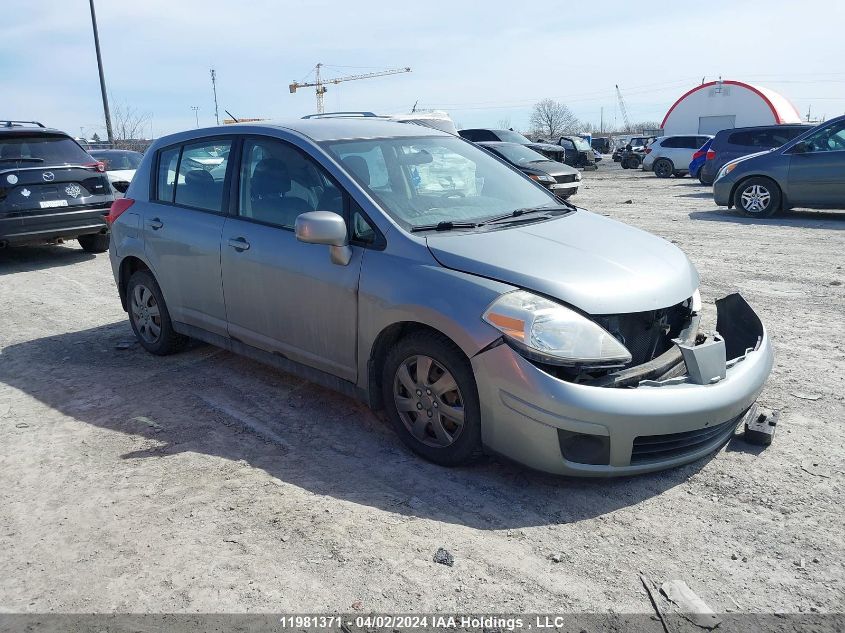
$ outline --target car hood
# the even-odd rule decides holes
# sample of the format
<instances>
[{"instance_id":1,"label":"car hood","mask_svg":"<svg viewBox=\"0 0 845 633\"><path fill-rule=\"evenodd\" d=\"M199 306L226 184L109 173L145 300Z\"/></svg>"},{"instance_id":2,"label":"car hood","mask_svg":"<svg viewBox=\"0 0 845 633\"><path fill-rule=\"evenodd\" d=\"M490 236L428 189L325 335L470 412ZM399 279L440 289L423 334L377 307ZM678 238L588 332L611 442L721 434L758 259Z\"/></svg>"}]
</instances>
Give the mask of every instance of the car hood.
<instances>
[{"instance_id":1,"label":"car hood","mask_svg":"<svg viewBox=\"0 0 845 633\"><path fill-rule=\"evenodd\" d=\"M622 223L579 209L573 213L556 219L503 229L469 233L453 233L428 236L427 243L434 257L445 267L490 278L553 297L593 315L638 312L669 307L690 298L699 284L699 274L682 251L663 239Z\"/></svg>"},{"instance_id":2,"label":"car hood","mask_svg":"<svg viewBox=\"0 0 845 633\"><path fill-rule=\"evenodd\" d=\"M574 175L579 173L579 170L560 162L548 160L549 161L540 161L527 163L521 166L521 168L545 173L553 176L568 175Z\"/></svg>"},{"instance_id":3,"label":"car hood","mask_svg":"<svg viewBox=\"0 0 845 633\"><path fill-rule=\"evenodd\" d=\"M558 152L565 152L564 148L562 146L548 143L531 143L526 145L531 148L539 151Z\"/></svg>"}]
</instances>

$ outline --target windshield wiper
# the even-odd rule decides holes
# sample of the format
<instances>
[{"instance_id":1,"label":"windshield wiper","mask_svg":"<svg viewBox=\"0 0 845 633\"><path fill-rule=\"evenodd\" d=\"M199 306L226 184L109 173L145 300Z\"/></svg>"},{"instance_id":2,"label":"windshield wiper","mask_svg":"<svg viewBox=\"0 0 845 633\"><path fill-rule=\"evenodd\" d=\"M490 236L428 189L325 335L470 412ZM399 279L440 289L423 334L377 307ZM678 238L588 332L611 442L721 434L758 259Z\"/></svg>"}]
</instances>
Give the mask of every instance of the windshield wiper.
<instances>
[{"instance_id":1,"label":"windshield wiper","mask_svg":"<svg viewBox=\"0 0 845 633\"><path fill-rule=\"evenodd\" d=\"M20 157L14 158L9 157L5 158L0 158L0 161L5 162L44 162L44 159L40 158L30 157Z\"/></svg>"},{"instance_id":2,"label":"windshield wiper","mask_svg":"<svg viewBox=\"0 0 845 633\"><path fill-rule=\"evenodd\" d=\"M555 206L553 207L541 206L539 207L521 208L500 216L495 216L484 221L482 224L487 224L494 223L505 220L509 220L533 213L542 213L547 212L560 211L562 207Z\"/></svg>"},{"instance_id":3,"label":"windshield wiper","mask_svg":"<svg viewBox=\"0 0 845 633\"><path fill-rule=\"evenodd\" d=\"M442 221L436 224L420 225L414 226L410 228L410 232L418 232L430 230L441 231L447 231L460 228L475 228L481 225L479 223L471 222L464 222Z\"/></svg>"}]
</instances>

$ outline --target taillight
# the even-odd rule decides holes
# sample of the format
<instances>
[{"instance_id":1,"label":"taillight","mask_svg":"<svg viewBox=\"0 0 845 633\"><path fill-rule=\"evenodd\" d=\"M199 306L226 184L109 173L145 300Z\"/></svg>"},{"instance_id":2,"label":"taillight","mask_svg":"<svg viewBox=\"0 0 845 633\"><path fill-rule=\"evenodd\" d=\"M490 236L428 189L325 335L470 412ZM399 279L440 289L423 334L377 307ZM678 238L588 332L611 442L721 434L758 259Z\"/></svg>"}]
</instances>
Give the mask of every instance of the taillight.
<instances>
[{"instance_id":1,"label":"taillight","mask_svg":"<svg viewBox=\"0 0 845 633\"><path fill-rule=\"evenodd\" d=\"M645 149L645 154L650 154L652 151L652 147L651 149L650 147Z\"/></svg>"},{"instance_id":2,"label":"taillight","mask_svg":"<svg viewBox=\"0 0 845 633\"><path fill-rule=\"evenodd\" d=\"M96 169L98 172L103 173L105 172L105 163L101 161L97 161L85 164L86 167L90 167Z\"/></svg>"},{"instance_id":3,"label":"taillight","mask_svg":"<svg viewBox=\"0 0 845 633\"><path fill-rule=\"evenodd\" d=\"M709 160L714 160L716 157L716 152L711 149L707 151L706 155L706 159Z\"/></svg>"},{"instance_id":4,"label":"taillight","mask_svg":"<svg viewBox=\"0 0 845 633\"><path fill-rule=\"evenodd\" d=\"M109 212L105 219L108 224L112 225L119 217L123 213L135 203L134 199L125 198L121 198L114 201L110 208Z\"/></svg>"},{"instance_id":5,"label":"taillight","mask_svg":"<svg viewBox=\"0 0 845 633\"><path fill-rule=\"evenodd\" d=\"M694 159L692 160L699 159L705 153L699 150L694 153L692 157Z\"/></svg>"}]
</instances>

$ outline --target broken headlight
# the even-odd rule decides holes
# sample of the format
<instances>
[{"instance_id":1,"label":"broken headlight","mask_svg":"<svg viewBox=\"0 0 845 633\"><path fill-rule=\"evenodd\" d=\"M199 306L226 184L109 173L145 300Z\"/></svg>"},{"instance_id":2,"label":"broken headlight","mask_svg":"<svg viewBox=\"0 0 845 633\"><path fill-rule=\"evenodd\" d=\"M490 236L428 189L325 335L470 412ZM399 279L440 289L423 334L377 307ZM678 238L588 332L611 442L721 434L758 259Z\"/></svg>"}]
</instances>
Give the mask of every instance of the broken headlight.
<instances>
[{"instance_id":1,"label":"broken headlight","mask_svg":"<svg viewBox=\"0 0 845 633\"><path fill-rule=\"evenodd\" d=\"M598 324L567 307L527 291L520 290L507 293L495 300L483 315L482 319L502 332L508 342L528 358L548 364L565 366L582 365L612 366L626 364L633 358L627 348Z\"/></svg>"}]
</instances>

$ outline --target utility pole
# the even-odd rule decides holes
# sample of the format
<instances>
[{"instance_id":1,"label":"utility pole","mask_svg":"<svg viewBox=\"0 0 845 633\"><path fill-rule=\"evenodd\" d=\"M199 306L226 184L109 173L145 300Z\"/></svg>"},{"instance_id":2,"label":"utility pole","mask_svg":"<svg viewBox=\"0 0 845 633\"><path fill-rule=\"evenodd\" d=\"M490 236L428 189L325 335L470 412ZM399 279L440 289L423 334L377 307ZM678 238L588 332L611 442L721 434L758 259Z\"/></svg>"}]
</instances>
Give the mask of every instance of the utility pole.
<instances>
[{"instance_id":1,"label":"utility pole","mask_svg":"<svg viewBox=\"0 0 845 633\"><path fill-rule=\"evenodd\" d=\"M213 88L214 99L215 109L215 114L216 124L218 125L221 123L219 122L218 105L216 87L216 73L214 68L210 69L211 80Z\"/></svg>"},{"instance_id":2,"label":"utility pole","mask_svg":"<svg viewBox=\"0 0 845 633\"><path fill-rule=\"evenodd\" d=\"M196 127L199 128L198 114L199 106L191 106L191 109L194 111L196 119Z\"/></svg>"},{"instance_id":3,"label":"utility pole","mask_svg":"<svg viewBox=\"0 0 845 633\"><path fill-rule=\"evenodd\" d=\"M114 140L106 89L99 41L98 30L94 5L94 0L89 0L95 45L99 76L106 126L107 135L109 143L112 144Z\"/></svg>"}]
</instances>

